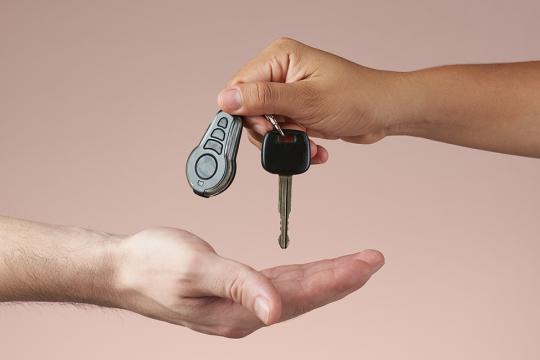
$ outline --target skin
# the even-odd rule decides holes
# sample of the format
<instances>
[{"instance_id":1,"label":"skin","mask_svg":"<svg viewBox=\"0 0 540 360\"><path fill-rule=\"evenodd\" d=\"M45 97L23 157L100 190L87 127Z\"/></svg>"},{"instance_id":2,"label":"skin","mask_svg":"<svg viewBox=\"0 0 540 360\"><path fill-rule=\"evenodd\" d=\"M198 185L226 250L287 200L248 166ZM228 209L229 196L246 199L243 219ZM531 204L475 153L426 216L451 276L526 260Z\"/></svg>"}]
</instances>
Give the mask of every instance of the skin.
<instances>
[{"instance_id":1,"label":"skin","mask_svg":"<svg viewBox=\"0 0 540 360\"><path fill-rule=\"evenodd\" d=\"M218 105L225 112L243 116L250 141L260 149L263 135L273 128L261 114L274 114L283 128L303 130L312 138L337 139L359 144L371 144L391 135L407 135L490 151L540 158L540 62L445 66L410 72L381 71L362 66L332 54L313 48L291 39L283 38L275 41L231 78L218 97ZM312 164L324 163L329 159L327 150L311 141Z\"/></svg>"},{"instance_id":2,"label":"skin","mask_svg":"<svg viewBox=\"0 0 540 360\"><path fill-rule=\"evenodd\" d=\"M128 310L155 319L187 327L201 333L236 338L247 336L261 327L288 320L340 299L361 288L384 263L384 257L378 251L370 250L337 258L299 265L288 265L257 271L246 265L219 256L208 243L187 231L170 228L151 228L130 236L115 235L73 227L58 226L0 216L0 302L61 302L82 303Z\"/></svg>"},{"instance_id":3,"label":"skin","mask_svg":"<svg viewBox=\"0 0 540 360\"><path fill-rule=\"evenodd\" d=\"M243 337L264 326L287 320L344 297L360 288L384 263L384 256L373 249L337 258L300 265L288 265L260 271L217 255L209 244L189 232L168 228L152 228L131 236L122 236L70 227L57 226L0 217L0 302L22 301L77 302L129 310L152 318L188 327L199 332L235 338ZM304 130L312 138L337 139L359 144L370 144L390 135L408 135L491 151L540 158L540 62L446 66L405 73L371 69L284 37L276 41L242 68L229 82L218 98L219 107L230 114L243 115L250 141L260 148L262 137L272 127L261 114L276 114L283 128ZM312 142L312 164L328 161L328 150Z\"/></svg>"}]
</instances>

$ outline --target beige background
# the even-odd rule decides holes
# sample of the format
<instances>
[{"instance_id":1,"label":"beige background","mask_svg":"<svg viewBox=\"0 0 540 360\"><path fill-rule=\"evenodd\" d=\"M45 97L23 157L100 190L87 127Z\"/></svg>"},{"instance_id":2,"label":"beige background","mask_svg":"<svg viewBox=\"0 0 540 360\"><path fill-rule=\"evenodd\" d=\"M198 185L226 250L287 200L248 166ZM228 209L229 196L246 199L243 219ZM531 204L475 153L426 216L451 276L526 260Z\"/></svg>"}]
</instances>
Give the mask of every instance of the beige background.
<instances>
[{"instance_id":1,"label":"beige background","mask_svg":"<svg viewBox=\"0 0 540 360\"><path fill-rule=\"evenodd\" d=\"M540 1L478 1L389 0L377 1L104 1L0 1L0 214L130 235L154 224L184 228L206 239L221 254L260 269L281 264L310 261L373 248L385 253L387 265L361 290L343 300L286 323L261 330L239 341L212 337L126 312L61 306L0 305L0 359L486 359L540 359L540 164L538 160L472 150L413 138L390 138L371 146L357 146L341 142L322 142L330 152L329 162L295 178L289 249L283 252L278 246L277 177L266 173L260 165L259 152L243 137L240 148L237 177L231 188L217 198L203 199L192 194L184 175L186 157L199 140L217 109L216 96L230 76L277 37L287 36L374 68L404 71L445 64L516 61L540 59Z\"/></svg>"}]
</instances>

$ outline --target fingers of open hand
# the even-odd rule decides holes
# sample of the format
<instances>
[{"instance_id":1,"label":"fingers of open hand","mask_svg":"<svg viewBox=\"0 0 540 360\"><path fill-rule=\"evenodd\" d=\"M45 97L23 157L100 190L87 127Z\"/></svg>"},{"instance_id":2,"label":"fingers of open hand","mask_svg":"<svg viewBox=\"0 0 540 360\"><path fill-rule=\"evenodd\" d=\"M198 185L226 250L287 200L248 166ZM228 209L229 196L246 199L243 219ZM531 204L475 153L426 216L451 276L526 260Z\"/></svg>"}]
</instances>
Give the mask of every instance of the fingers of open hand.
<instances>
[{"instance_id":1,"label":"fingers of open hand","mask_svg":"<svg viewBox=\"0 0 540 360\"><path fill-rule=\"evenodd\" d=\"M309 263L279 266L261 271L261 273L273 281L279 281L291 279L298 279L306 277L320 270L329 269L334 267L340 264L354 259L361 260L369 264L372 269L372 274L376 273L385 263L385 259L382 253L376 250L369 249L358 253L347 255L332 259L321 260Z\"/></svg>"},{"instance_id":2,"label":"fingers of open hand","mask_svg":"<svg viewBox=\"0 0 540 360\"><path fill-rule=\"evenodd\" d=\"M373 250L366 250L356 255L352 258L364 261L371 265L372 269L372 275L374 274L384 265L385 261L384 256L379 251ZM325 303L321 303L320 306L324 306L325 305L341 299L347 296L358 289L364 285L362 284L357 286L349 288L349 289L333 297L328 299Z\"/></svg>"},{"instance_id":3,"label":"fingers of open hand","mask_svg":"<svg viewBox=\"0 0 540 360\"><path fill-rule=\"evenodd\" d=\"M324 260L302 265L289 265L266 270L262 272L273 281L282 298L283 307L281 321L294 317L342 298L362 287L370 277L374 273L384 264L384 258L380 252L373 250L367 250L363 252L329 260Z\"/></svg>"},{"instance_id":4,"label":"fingers of open hand","mask_svg":"<svg viewBox=\"0 0 540 360\"><path fill-rule=\"evenodd\" d=\"M356 289L362 286L371 276L371 267L363 261L353 259L351 260L327 269L323 269L303 278L292 280L287 280L275 282L276 287L280 293L282 298L283 307L281 321L286 320L305 313L324 305L331 299L344 292L352 288Z\"/></svg>"}]
</instances>

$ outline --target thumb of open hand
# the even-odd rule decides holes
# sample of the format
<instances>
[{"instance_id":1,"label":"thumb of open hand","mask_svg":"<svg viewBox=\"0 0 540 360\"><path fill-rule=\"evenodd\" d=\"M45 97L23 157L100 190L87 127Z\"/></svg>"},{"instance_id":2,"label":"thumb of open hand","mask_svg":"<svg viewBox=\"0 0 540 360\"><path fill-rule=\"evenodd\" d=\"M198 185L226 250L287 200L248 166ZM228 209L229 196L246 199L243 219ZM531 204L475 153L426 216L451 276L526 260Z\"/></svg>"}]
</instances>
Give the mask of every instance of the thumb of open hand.
<instances>
[{"instance_id":1,"label":"thumb of open hand","mask_svg":"<svg viewBox=\"0 0 540 360\"><path fill-rule=\"evenodd\" d=\"M208 295L231 299L257 315L267 326L278 322L281 315L281 298L277 290L269 279L257 271L247 266L225 258L216 255L216 257L206 268L199 284L199 290Z\"/></svg>"}]
</instances>

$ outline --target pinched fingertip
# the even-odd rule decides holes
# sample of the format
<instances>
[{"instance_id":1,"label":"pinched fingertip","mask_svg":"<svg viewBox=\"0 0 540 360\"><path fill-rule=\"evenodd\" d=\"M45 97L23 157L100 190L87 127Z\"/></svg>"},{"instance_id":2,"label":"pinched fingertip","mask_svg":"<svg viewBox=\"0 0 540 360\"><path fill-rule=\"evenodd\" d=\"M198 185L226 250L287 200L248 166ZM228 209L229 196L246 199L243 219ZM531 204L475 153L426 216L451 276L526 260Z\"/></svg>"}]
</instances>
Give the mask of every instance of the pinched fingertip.
<instances>
[{"instance_id":1,"label":"pinched fingertip","mask_svg":"<svg viewBox=\"0 0 540 360\"><path fill-rule=\"evenodd\" d=\"M329 157L328 152L325 148L319 145L315 145L316 147L316 151L315 155L312 155L311 162L311 164L322 164L327 162Z\"/></svg>"},{"instance_id":2,"label":"pinched fingertip","mask_svg":"<svg viewBox=\"0 0 540 360\"><path fill-rule=\"evenodd\" d=\"M273 129L272 125L269 122L264 116L243 116L243 124L246 129L251 130L262 136L263 136L269 131Z\"/></svg>"}]
</instances>

